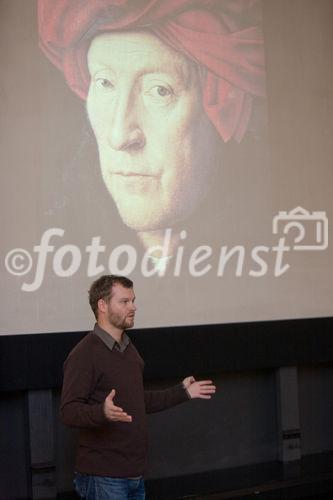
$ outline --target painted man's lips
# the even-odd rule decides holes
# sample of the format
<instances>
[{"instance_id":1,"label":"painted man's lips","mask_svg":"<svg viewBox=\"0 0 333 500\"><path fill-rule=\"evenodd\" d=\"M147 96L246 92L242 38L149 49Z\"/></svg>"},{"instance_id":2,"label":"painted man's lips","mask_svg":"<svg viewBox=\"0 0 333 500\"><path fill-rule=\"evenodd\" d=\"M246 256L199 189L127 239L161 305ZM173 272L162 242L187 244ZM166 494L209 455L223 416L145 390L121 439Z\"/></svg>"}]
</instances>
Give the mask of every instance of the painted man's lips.
<instances>
[{"instance_id":1,"label":"painted man's lips","mask_svg":"<svg viewBox=\"0 0 333 500\"><path fill-rule=\"evenodd\" d=\"M112 175L117 175L125 177L158 177L158 175L154 175L149 173L133 171L115 171L117 172L112 172Z\"/></svg>"}]
</instances>

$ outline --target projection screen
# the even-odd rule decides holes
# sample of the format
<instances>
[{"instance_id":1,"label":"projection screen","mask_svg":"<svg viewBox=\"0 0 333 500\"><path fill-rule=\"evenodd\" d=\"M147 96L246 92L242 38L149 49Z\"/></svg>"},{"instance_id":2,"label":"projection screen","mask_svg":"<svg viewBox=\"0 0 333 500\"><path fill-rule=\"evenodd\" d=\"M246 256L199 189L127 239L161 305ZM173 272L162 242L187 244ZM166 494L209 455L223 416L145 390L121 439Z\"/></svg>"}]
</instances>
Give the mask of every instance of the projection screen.
<instances>
[{"instance_id":1,"label":"projection screen","mask_svg":"<svg viewBox=\"0 0 333 500\"><path fill-rule=\"evenodd\" d=\"M332 4L326 1L300 1L187 0L93 1L75 0L0 0L1 105L1 212L2 216L1 263L1 334L38 333L89 330L94 320L86 297L90 285L100 274L125 274L134 281L138 308L135 325L140 328L332 316L332 251L328 244L329 221L332 216L332 144L333 104L332 32L329 21Z\"/></svg>"}]
</instances>

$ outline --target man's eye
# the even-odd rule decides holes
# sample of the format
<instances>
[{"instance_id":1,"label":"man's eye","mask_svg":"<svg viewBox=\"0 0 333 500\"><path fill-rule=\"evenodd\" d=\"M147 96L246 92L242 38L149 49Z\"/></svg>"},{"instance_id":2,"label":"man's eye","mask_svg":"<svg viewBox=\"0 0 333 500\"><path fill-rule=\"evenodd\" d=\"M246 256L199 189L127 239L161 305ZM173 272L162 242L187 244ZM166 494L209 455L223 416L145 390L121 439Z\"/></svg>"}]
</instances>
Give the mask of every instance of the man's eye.
<instances>
[{"instance_id":1,"label":"man's eye","mask_svg":"<svg viewBox=\"0 0 333 500\"><path fill-rule=\"evenodd\" d=\"M113 87L113 85L111 81L106 78L98 78L96 81L97 86L104 89L112 89Z\"/></svg>"},{"instance_id":2,"label":"man's eye","mask_svg":"<svg viewBox=\"0 0 333 500\"><path fill-rule=\"evenodd\" d=\"M171 91L167 88L163 86L158 86L155 88L158 95L162 97L168 96L171 95Z\"/></svg>"},{"instance_id":3,"label":"man's eye","mask_svg":"<svg viewBox=\"0 0 333 500\"><path fill-rule=\"evenodd\" d=\"M150 98L151 100L157 104L168 104L172 102L175 97L175 94L171 87L167 87L164 85L153 85L155 86L151 87L145 92L146 96Z\"/></svg>"}]
</instances>

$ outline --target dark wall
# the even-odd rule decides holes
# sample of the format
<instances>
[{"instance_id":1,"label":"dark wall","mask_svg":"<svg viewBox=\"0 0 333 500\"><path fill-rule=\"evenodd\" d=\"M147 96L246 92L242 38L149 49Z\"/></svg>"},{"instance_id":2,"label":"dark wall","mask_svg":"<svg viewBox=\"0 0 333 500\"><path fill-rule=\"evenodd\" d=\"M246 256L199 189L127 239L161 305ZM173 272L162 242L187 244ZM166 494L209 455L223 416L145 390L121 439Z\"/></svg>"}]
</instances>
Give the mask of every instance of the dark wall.
<instances>
[{"instance_id":1,"label":"dark wall","mask_svg":"<svg viewBox=\"0 0 333 500\"><path fill-rule=\"evenodd\" d=\"M0 498L4 500L8 498L26 498L29 491L29 477L30 473L29 466L29 439L25 401L25 395L23 391L21 392L10 392L1 394L0 405Z\"/></svg>"},{"instance_id":2,"label":"dark wall","mask_svg":"<svg viewBox=\"0 0 333 500\"><path fill-rule=\"evenodd\" d=\"M333 348L333 318L305 319L224 324L132 330L129 334L146 361L146 379L181 377L194 370L198 373L219 373L223 371L239 371L272 368L283 366L332 362ZM0 336L0 351L2 355L0 369L0 391L8 390L41 389L60 386L62 379L62 364L68 353L87 332L62 332L51 334Z\"/></svg>"},{"instance_id":3,"label":"dark wall","mask_svg":"<svg viewBox=\"0 0 333 500\"><path fill-rule=\"evenodd\" d=\"M146 361L146 384L153 388L172 384L190 373L198 377L210 377L217 383L217 393L211 401L193 401L149 418L151 444L147 477L159 491L159 485L163 478L179 478L170 497L175 499L184 485L184 477L201 477L200 474L216 470L227 471L226 479L219 473L219 484L199 482L192 493L198 493L200 489L229 488L226 482L232 471L238 471L240 467L301 460L312 454L322 454L333 450L333 433L331 424L333 412L333 363L332 318L175 328L131 332L131 337ZM68 352L85 333L77 332L0 338L1 365L0 369L1 393L0 416L1 429L0 438L1 461L0 474L0 499L39 498L46 483L53 495L71 491L76 433L63 426L58 417L62 364ZM246 476L240 472L234 474L235 485L240 485ZM270 468L265 480L272 481Z\"/></svg>"}]
</instances>

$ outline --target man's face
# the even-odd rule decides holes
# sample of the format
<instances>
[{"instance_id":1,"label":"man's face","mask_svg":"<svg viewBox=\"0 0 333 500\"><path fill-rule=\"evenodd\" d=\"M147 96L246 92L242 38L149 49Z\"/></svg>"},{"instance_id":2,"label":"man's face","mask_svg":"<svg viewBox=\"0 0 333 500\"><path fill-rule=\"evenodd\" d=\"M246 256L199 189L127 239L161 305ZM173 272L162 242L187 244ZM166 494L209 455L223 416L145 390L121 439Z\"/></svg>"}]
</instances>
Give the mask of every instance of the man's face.
<instances>
[{"instance_id":1,"label":"man's face","mask_svg":"<svg viewBox=\"0 0 333 500\"><path fill-rule=\"evenodd\" d=\"M97 142L103 179L108 190L115 202L125 224L138 231L154 230L169 227L189 216L209 190L216 166L216 133L203 110L201 103L201 91L196 67L180 54L151 34L142 32L102 34L93 40L88 53L88 64L91 80L87 102L88 114Z\"/></svg>"},{"instance_id":2,"label":"man's face","mask_svg":"<svg viewBox=\"0 0 333 500\"><path fill-rule=\"evenodd\" d=\"M110 300L106 304L106 310L105 314L110 325L120 330L125 330L134 326L134 321L136 308L135 303L135 295L132 288L126 288L119 284L115 284L112 288L112 294Z\"/></svg>"}]
</instances>

